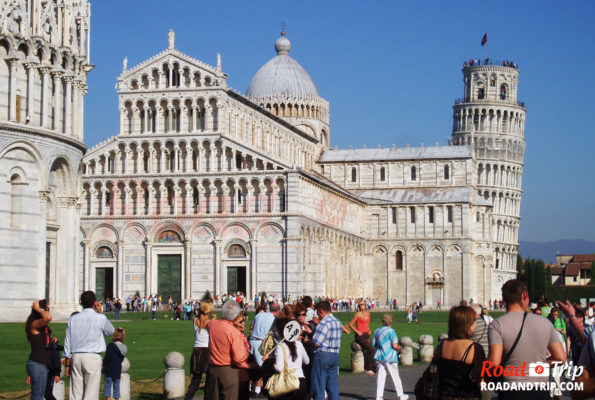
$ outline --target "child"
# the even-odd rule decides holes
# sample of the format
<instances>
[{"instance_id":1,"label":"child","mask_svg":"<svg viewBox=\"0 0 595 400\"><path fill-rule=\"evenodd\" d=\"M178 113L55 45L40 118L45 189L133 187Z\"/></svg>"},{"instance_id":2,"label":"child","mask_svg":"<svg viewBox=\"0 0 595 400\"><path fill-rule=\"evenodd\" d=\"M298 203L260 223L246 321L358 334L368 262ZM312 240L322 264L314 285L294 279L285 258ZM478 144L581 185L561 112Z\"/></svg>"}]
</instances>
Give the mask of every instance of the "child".
<instances>
[{"instance_id":1,"label":"child","mask_svg":"<svg viewBox=\"0 0 595 400\"><path fill-rule=\"evenodd\" d=\"M383 326L375 330L372 344L376 349L374 358L376 362L377 376L376 399L383 399L385 382L387 373L391 375L397 395L400 400L405 400L409 397L404 393L398 370L398 353L401 349L398 343L398 339L395 331L392 327L393 321L393 315L388 313L383 315L382 321Z\"/></svg>"},{"instance_id":2,"label":"child","mask_svg":"<svg viewBox=\"0 0 595 400\"><path fill-rule=\"evenodd\" d=\"M118 327L115 331L112 338L112 343L108 344L105 356L103 362L103 367L102 372L105 376L105 384L104 395L107 400L111 400L112 384L113 386L113 396L116 400L120 398L120 379L122 367L122 363L127 353L127 348L124 344L125 338L125 333L123 327Z\"/></svg>"}]
</instances>

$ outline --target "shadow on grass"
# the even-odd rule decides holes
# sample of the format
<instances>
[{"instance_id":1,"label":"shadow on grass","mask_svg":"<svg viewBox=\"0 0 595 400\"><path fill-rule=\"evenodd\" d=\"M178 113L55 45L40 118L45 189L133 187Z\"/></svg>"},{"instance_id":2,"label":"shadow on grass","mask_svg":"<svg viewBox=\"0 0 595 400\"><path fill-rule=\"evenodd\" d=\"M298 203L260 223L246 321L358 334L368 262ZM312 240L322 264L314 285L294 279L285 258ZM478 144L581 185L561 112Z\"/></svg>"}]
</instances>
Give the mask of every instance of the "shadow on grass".
<instances>
[{"instance_id":1,"label":"shadow on grass","mask_svg":"<svg viewBox=\"0 0 595 400\"><path fill-rule=\"evenodd\" d=\"M165 397L164 396L163 394L150 393L143 392L133 396L135 398L146 400L161 400Z\"/></svg>"}]
</instances>

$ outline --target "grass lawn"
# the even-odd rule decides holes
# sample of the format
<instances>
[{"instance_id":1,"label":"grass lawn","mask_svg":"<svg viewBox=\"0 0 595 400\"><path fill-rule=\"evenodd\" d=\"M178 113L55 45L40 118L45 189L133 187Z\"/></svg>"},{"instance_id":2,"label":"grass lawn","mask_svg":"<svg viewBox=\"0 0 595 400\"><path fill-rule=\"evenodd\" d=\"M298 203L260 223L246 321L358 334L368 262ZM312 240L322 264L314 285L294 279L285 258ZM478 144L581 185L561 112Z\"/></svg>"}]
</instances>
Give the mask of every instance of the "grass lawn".
<instances>
[{"instance_id":1,"label":"grass lawn","mask_svg":"<svg viewBox=\"0 0 595 400\"><path fill-rule=\"evenodd\" d=\"M122 312L122 321L114 322L114 326L122 326L126 332L126 344L129 350L128 357L131 364L130 375L133 380L148 381L160 376L164 370L163 358L168 352L175 351L181 352L186 358L186 371L188 371L189 358L193 344L193 330L191 321L173 321L164 316L172 313L159 312L156 321L150 320L150 313L130 313ZM0 323L0 336L4 338L0 367L0 394L4 395L25 394L29 389L25 381L27 376L25 366L30 349L24 330L24 323ZM425 311L420 316L420 324L406 324L406 312L393 312L395 322L394 326L398 336L411 336L416 343L420 334L431 334L436 339L442 333L446 333L448 314L444 312ZM161 398L163 381L159 380L152 384L144 383L132 383L131 391L134 398L142 399ZM344 335L340 352L341 364L341 373L349 373L351 368L350 354L353 335ZM62 344L66 326L66 323L52 323L51 328ZM381 325L382 313L372 313L371 327L372 331ZM345 324L351 320L353 313L342 312L334 314ZM109 319L113 319L113 314L108 314ZM254 318L251 312L250 321Z\"/></svg>"}]
</instances>

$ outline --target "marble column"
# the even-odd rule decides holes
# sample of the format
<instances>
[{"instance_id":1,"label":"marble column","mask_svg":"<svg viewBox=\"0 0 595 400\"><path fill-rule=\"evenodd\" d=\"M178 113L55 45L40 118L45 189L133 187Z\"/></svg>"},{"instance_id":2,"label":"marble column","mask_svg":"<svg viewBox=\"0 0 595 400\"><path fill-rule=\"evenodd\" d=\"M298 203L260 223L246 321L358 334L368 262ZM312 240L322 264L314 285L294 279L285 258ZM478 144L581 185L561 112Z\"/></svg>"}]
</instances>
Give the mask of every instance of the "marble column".
<instances>
[{"instance_id":1,"label":"marble column","mask_svg":"<svg viewBox=\"0 0 595 400\"><path fill-rule=\"evenodd\" d=\"M68 76L65 78L66 86L65 100L64 125L64 133L68 135L72 135L72 84L73 82L72 77Z\"/></svg>"},{"instance_id":2,"label":"marble column","mask_svg":"<svg viewBox=\"0 0 595 400\"><path fill-rule=\"evenodd\" d=\"M224 273L221 261L221 256L222 244L220 239L214 239L215 247L215 263L214 286L214 293L220 295L227 291L223 286L223 273Z\"/></svg>"},{"instance_id":3,"label":"marble column","mask_svg":"<svg viewBox=\"0 0 595 400\"><path fill-rule=\"evenodd\" d=\"M123 298L123 280L124 272L123 274L124 266L124 242L120 240L117 243L117 266L116 270L117 274L116 283L116 288L115 292L117 297Z\"/></svg>"},{"instance_id":4,"label":"marble column","mask_svg":"<svg viewBox=\"0 0 595 400\"><path fill-rule=\"evenodd\" d=\"M9 74L9 121L17 121L16 98L16 77L18 61L17 59L8 59L10 71Z\"/></svg>"},{"instance_id":5,"label":"marble column","mask_svg":"<svg viewBox=\"0 0 595 400\"><path fill-rule=\"evenodd\" d=\"M250 284L251 296L253 298L255 294L258 294L258 272L257 253L257 249L258 239L250 239L249 242L251 250L250 280Z\"/></svg>"},{"instance_id":6,"label":"marble column","mask_svg":"<svg viewBox=\"0 0 595 400\"><path fill-rule=\"evenodd\" d=\"M84 248L83 255L84 264L83 277L83 290L90 290L90 281L89 283L90 275L90 265L91 247L90 249L91 241L88 239L82 240Z\"/></svg>"},{"instance_id":7,"label":"marble column","mask_svg":"<svg viewBox=\"0 0 595 400\"><path fill-rule=\"evenodd\" d=\"M149 296L152 291L151 286L152 288L152 242L147 239L144 241L145 249L145 296Z\"/></svg>"},{"instance_id":8,"label":"marble column","mask_svg":"<svg viewBox=\"0 0 595 400\"><path fill-rule=\"evenodd\" d=\"M41 111L41 126L48 129L49 104L49 76L51 69L48 67L42 67L40 69L42 76L42 88Z\"/></svg>"},{"instance_id":9,"label":"marble column","mask_svg":"<svg viewBox=\"0 0 595 400\"><path fill-rule=\"evenodd\" d=\"M185 268L184 272L185 280L185 293L183 294L183 298L192 298L192 243L191 238L187 237L184 241L185 245Z\"/></svg>"},{"instance_id":10,"label":"marble column","mask_svg":"<svg viewBox=\"0 0 595 400\"><path fill-rule=\"evenodd\" d=\"M61 131L60 117L61 113L62 91L62 81L61 79L62 73L58 71L53 71L52 74L54 81L54 96L53 101L54 99L53 106L53 124L52 129L57 131Z\"/></svg>"}]
</instances>

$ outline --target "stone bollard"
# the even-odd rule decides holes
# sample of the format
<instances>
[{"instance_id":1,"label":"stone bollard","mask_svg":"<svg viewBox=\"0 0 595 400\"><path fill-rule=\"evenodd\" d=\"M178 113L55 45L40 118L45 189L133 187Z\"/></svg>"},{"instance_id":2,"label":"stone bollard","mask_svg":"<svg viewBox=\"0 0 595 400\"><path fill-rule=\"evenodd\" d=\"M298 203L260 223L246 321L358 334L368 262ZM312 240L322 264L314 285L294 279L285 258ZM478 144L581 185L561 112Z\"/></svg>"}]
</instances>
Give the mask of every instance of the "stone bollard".
<instances>
[{"instance_id":1,"label":"stone bollard","mask_svg":"<svg viewBox=\"0 0 595 400\"><path fill-rule=\"evenodd\" d=\"M170 352L165 356L164 361L165 367L166 367L164 375L164 399L177 399L185 397L185 384L184 357L180 352Z\"/></svg>"},{"instance_id":2,"label":"stone bollard","mask_svg":"<svg viewBox=\"0 0 595 400\"><path fill-rule=\"evenodd\" d=\"M425 362L431 362L434 352L433 341L433 337L430 335L421 335L419 338L419 342L420 346L419 351L419 357L420 361Z\"/></svg>"},{"instance_id":3,"label":"stone bollard","mask_svg":"<svg viewBox=\"0 0 595 400\"><path fill-rule=\"evenodd\" d=\"M406 336L400 338L401 352L399 358L401 365L406 366L413 364L413 342L411 338Z\"/></svg>"},{"instance_id":4,"label":"stone bollard","mask_svg":"<svg viewBox=\"0 0 595 400\"><path fill-rule=\"evenodd\" d=\"M54 383L53 389L52 393L55 398L60 400L65 399L65 383L63 379L64 379L65 371L65 366L63 363L61 367L60 377L60 381Z\"/></svg>"},{"instance_id":5,"label":"stone bollard","mask_svg":"<svg viewBox=\"0 0 595 400\"><path fill-rule=\"evenodd\" d=\"M120 380L120 400L130 400L130 376L128 372L130 368L130 361L125 357L122 363L122 368Z\"/></svg>"},{"instance_id":6,"label":"stone bollard","mask_svg":"<svg viewBox=\"0 0 595 400\"><path fill-rule=\"evenodd\" d=\"M439 337L439 342L443 341L444 340L448 339L448 334L444 333L442 334L440 334Z\"/></svg>"},{"instance_id":7,"label":"stone bollard","mask_svg":"<svg viewBox=\"0 0 595 400\"><path fill-rule=\"evenodd\" d=\"M360 345L354 341L351 344L352 354L351 352L351 357L352 373L359 373L364 372L364 355L362 349Z\"/></svg>"}]
</instances>

